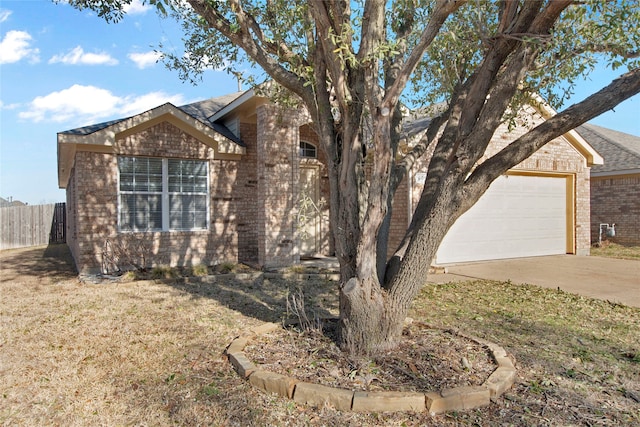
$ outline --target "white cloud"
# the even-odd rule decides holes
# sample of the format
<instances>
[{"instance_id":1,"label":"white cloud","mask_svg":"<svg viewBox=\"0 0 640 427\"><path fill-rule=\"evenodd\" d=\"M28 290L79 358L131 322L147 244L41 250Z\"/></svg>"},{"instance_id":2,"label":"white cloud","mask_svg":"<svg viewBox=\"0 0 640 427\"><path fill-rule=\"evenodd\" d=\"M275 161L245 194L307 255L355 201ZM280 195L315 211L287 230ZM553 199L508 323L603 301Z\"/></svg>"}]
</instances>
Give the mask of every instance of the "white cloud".
<instances>
[{"instance_id":1,"label":"white cloud","mask_svg":"<svg viewBox=\"0 0 640 427\"><path fill-rule=\"evenodd\" d=\"M130 53L128 56L136 65L139 69L143 69L154 65L162 58L162 54L158 52L154 51L149 51L144 53Z\"/></svg>"},{"instance_id":2,"label":"white cloud","mask_svg":"<svg viewBox=\"0 0 640 427\"><path fill-rule=\"evenodd\" d=\"M0 109L5 110L12 110L18 108L19 108L20 105L16 103L10 104L4 104L4 103L1 99L0 101Z\"/></svg>"},{"instance_id":3,"label":"white cloud","mask_svg":"<svg viewBox=\"0 0 640 427\"><path fill-rule=\"evenodd\" d=\"M11 63L17 62L25 58L34 63L39 61L39 50L31 47L32 38L30 34L24 31L19 31L13 30L6 33L5 37L0 42L0 64Z\"/></svg>"},{"instance_id":4,"label":"white cloud","mask_svg":"<svg viewBox=\"0 0 640 427\"><path fill-rule=\"evenodd\" d=\"M178 105L186 103L181 95L170 95L163 92L153 92L141 95L130 95L122 97L113 94L109 90L92 86L85 86L76 84L66 89L35 98L29 105L28 110L18 113L21 119L37 122L47 121L58 122L66 122L73 121L74 125L93 123L116 117L125 117L140 113L168 102Z\"/></svg>"},{"instance_id":5,"label":"white cloud","mask_svg":"<svg viewBox=\"0 0 640 427\"><path fill-rule=\"evenodd\" d=\"M143 14L147 12L147 11L151 9L151 6L147 4L143 4L140 0L134 0L129 4L124 6L123 10L128 14L130 15L139 14Z\"/></svg>"},{"instance_id":6,"label":"white cloud","mask_svg":"<svg viewBox=\"0 0 640 427\"><path fill-rule=\"evenodd\" d=\"M5 9L0 9L0 23L5 22L9 17L12 13L12 11Z\"/></svg>"},{"instance_id":7,"label":"white cloud","mask_svg":"<svg viewBox=\"0 0 640 427\"><path fill-rule=\"evenodd\" d=\"M102 52L100 53L86 53L81 46L77 46L68 53L66 54L54 55L49 61L50 64L55 63L61 63L71 65L76 65L80 64L85 65L117 65L118 61L107 53Z\"/></svg>"},{"instance_id":8,"label":"white cloud","mask_svg":"<svg viewBox=\"0 0 640 427\"><path fill-rule=\"evenodd\" d=\"M121 111L122 115L128 116L140 113L156 107L168 102L169 102L177 106L182 105L186 103L182 95L170 95L160 91L156 92L153 92L139 96L129 96L123 99Z\"/></svg>"}]
</instances>

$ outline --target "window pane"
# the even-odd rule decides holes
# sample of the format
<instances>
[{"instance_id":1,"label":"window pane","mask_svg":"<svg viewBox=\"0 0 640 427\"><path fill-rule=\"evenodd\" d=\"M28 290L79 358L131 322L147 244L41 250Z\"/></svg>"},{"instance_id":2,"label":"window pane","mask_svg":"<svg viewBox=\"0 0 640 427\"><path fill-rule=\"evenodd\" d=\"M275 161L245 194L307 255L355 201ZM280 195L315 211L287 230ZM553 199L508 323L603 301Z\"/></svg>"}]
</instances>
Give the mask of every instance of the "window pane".
<instances>
[{"instance_id":1,"label":"window pane","mask_svg":"<svg viewBox=\"0 0 640 427\"><path fill-rule=\"evenodd\" d=\"M169 160L168 162L168 166L169 176L173 175L178 176L181 174L181 161L179 160Z\"/></svg>"},{"instance_id":2,"label":"window pane","mask_svg":"<svg viewBox=\"0 0 640 427\"><path fill-rule=\"evenodd\" d=\"M131 174L133 173L133 158L127 157L118 157L118 162L120 173L124 173Z\"/></svg>"},{"instance_id":3,"label":"window pane","mask_svg":"<svg viewBox=\"0 0 640 427\"><path fill-rule=\"evenodd\" d=\"M120 190L123 191L132 191L133 189L133 173L121 173L120 176Z\"/></svg>"},{"instance_id":4,"label":"window pane","mask_svg":"<svg viewBox=\"0 0 640 427\"><path fill-rule=\"evenodd\" d=\"M162 175L162 160L157 158L149 158L148 161L148 173L152 175Z\"/></svg>"},{"instance_id":5,"label":"window pane","mask_svg":"<svg viewBox=\"0 0 640 427\"><path fill-rule=\"evenodd\" d=\"M196 211L194 214L194 224L193 228L196 229L205 229L207 228L206 215L206 211Z\"/></svg>"},{"instance_id":6,"label":"window pane","mask_svg":"<svg viewBox=\"0 0 640 427\"><path fill-rule=\"evenodd\" d=\"M148 170L148 164L147 159L133 158L133 170L135 174L146 174Z\"/></svg>"},{"instance_id":7,"label":"window pane","mask_svg":"<svg viewBox=\"0 0 640 427\"><path fill-rule=\"evenodd\" d=\"M149 175L148 190L148 191L153 192L162 192L162 175L161 173L158 175Z\"/></svg>"},{"instance_id":8,"label":"window pane","mask_svg":"<svg viewBox=\"0 0 640 427\"><path fill-rule=\"evenodd\" d=\"M208 201L208 161L203 161L172 159L167 160L167 176L163 177L163 160L156 158L128 157L118 157L119 172L120 228L124 230L141 231L163 229L163 193L169 197L169 212L164 213L172 230L207 229ZM167 187L165 188L163 178L167 178Z\"/></svg>"},{"instance_id":9,"label":"window pane","mask_svg":"<svg viewBox=\"0 0 640 427\"><path fill-rule=\"evenodd\" d=\"M190 193L194 192L201 193L206 193L208 180L207 173L207 161L201 161L185 160L169 159L168 164L169 178L168 176L169 186L168 191L175 193L181 192L184 193Z\"/></svg>"},{"instance_id":10,"label":"window pane","mask_svg":"<svg viewBox=\"0 0 640 427\"><path fill-rule=\"evenodd\" d=\"M124 230L141 231L154 230L158 230L162 228L161 195L131 194L123 194L120 198L121 203L120 208L120 228Z\"/></svg>"},{"instance_id":11,"label":"window pane","mask_svg":"<svg viewBox=\"0 0 640 427\"><path fill-rule=\"evenodd\" d=\"M133 230L133 214L135 211L135 199L130 195L122 195L120 199L121 204L120 207L120 225L121 229L128 230Z\"/></svg>"},{"instance_id":12,"label":"window pane","mask_svg":"<svg viewBox=\"0 0 640 427\"><path fill-rule=\"evenodd\" d=\"M171 176L171 174L168 178L168 191L171 192L180 192L181 186L181 181L179 176Z\"/></svg>"},{"instance_id":13,"label":"window pane","mask_svg":"<svg viewBox=\"0 0 640 427\"><path fill-rule=\"evenodd\" d=\"M162 204L160 195L148 195L148 217L147 230L162 230Z\"/></svg>"},{"instance_id":14,"label":"window pane","mask_svg":"<svg viewBox=\"0 0 640 427\"><path fill-rule=\"evenodd\" d=\"M194 187L194 192L199 193L206 193L207 191L207 186L208 180L206 176L202 177L199 176L195 178Z\"/></svg>"},{"instance_id":15,"label":"window pane","mask_svg":"<svg viewBox=\"0 0 640 427\"><path fill-rule=\"evenodd\" d=\"M310 143L304 141L300 141L300 155L301 157L310 158L315 158L317 157L316 146Z\"/></svg>"},{"instance_id":16,"label":"window pane","mask_svg":"<svg viewBox=\"0 0 640 427\"><path fill-rule=\"evenodd\" d=\"M206 229L207 203L207 196L193 195L182 195L174 194L170 196L170 228L186 230L195 229Z\"/></svg>"}]
</instances>

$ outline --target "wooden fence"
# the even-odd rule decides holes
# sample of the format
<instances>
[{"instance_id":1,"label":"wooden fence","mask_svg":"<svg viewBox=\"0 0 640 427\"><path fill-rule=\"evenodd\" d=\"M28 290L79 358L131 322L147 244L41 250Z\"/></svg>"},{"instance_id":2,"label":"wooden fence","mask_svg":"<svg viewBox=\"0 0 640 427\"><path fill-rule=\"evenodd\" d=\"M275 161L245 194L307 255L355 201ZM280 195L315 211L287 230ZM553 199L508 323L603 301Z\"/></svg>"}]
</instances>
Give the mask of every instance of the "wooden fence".
<instances>
[{"instance_id":1,"label":"wooden fence","mask_svg":"<svg viewBox=\"0 0 640 427\"><path fill-rule=\"evenodd\" d=\"M7 249L43 245L51 243L66 243L66 212L65 203L58 203L54 204L25 206L0 207L0 249Z\"/></svg>"}]
</instances>

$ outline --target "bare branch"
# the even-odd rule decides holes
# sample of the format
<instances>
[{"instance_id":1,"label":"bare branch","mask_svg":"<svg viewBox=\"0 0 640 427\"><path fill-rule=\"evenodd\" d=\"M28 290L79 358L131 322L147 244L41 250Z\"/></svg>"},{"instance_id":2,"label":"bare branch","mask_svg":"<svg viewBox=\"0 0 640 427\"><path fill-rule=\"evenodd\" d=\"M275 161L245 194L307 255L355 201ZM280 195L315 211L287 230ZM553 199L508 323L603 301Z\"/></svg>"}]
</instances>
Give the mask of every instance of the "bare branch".
<instances>
[{"instance_id":1,"label":"bare branch","mask_svg":"<svg viewBox=\"0 0 640 427\"><path fill-rule=\"evenodd\" d=\"M339 47L335 44L331 36L331 30L335 31L341 31L336 29L325 2L315 1L311 1L309 5L311 14L316 24L317 38L316 42L322 45L325 56L325 63L323 64L329 72L328 74L332 77L332 84L338 102L344 112L351 98L345 73L344 67L349 65L341 61L337 54Z\"/></svg>"}]
</instances>

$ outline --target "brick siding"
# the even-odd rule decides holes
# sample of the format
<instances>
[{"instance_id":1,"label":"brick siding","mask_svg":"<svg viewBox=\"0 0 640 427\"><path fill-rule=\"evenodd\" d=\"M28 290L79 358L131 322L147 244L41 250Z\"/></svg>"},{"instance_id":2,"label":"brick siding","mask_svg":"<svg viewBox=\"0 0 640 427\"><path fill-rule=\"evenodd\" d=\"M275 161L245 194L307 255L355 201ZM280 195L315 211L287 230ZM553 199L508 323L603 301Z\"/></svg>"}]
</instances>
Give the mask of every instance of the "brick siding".
<instances>
[{"instance_id":1,"label":"brick siding","mask_svg":"<svg viewBox=\"0 0 640 427\"><path fill-rule=\"evenodd\" d=\"M70 245L78 270L84 274L102 270L107 241L124 244L130 239L143 239L149 248L148 263L153 266L158 265L184 266L202 264L210 265L225 262L237 262L236 200L234 194L238 165L237 161L214 159L214 149L207 146L168 122L162 122L154 126L116 141L112 153L77 152L74 167L67 190L69 217L69 227ZM122 233L117 230L118 176L117 155L194 159L209 160L210 182L210 217L209 230L188 232L184 231L132 233Z\"/></svg>"},{"instance_id":2,"label":"brick siding","mask_svg":"<svg viewBox=\"0 0 640 427\"><path fill-rule=\"evenodd\" d=\"M68 227L69 245L81 273L101 270L106 241L125 241L133 236L149 241L149 262L153 265L189 265L239 261L261 266L283 266L300 261L300 235L297 224L300 165L312 165L318 169L321 209L319 254L332 255L335 248L330 236L329 209L329 183L325 153L318 147L318 159L301 159L299 153L300 139L318 146L318 139L305 115L293 110L285 110L267 104L258 106L255 115L240 121L239 132L247 150L240 160L222 160L216 158L214 150L169 122L162 122L137 132L130 133L114 142L113 153L77 152L67 189ZM210 230L189 232L121 233L117 230L118 190L117 155L209 160L210 177ZM553 141L513 170L570 176L575 178L575 245L577 254L588 254L592 235L589 230L590 205L589 170L584 159L562 136ZM395 249L403 236L422 187L414 182L416 173L426 171L429 152L401 185L396 193L389 239L389 253ZM525 126L510 133L504 128L498 130L487 154L491 155L527 130ZM625 223L608 217L605 222ZM628 233L623 226L619 233Z\"/></svg>"},{"instance_id":3,"label":"brick siding","mask_svg":"<svg viewBox=\"0 0 640 427\"><path fill-rule=\"evenodd\" d=\"M599 177L591 177L591 242L595 243L599 242L599 225L615 223L616 237L607 239L603 234L603 238L624 245L640 245L640 174L630 175Z\"/></svg>"}]
</instances>

